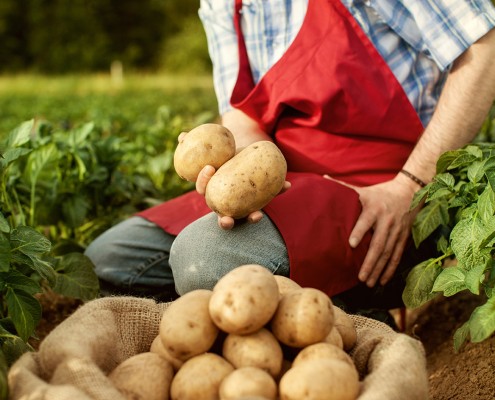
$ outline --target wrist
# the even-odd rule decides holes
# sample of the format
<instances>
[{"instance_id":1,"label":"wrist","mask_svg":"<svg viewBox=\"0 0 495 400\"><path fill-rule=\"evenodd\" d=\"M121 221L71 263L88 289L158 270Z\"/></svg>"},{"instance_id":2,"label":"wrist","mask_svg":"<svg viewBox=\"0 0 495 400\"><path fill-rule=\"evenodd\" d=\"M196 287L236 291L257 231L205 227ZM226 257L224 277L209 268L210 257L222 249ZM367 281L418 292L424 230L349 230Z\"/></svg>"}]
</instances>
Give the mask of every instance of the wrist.
<instances>
[{"instance_id":1,"label":"wrist","mask_svg":"<svg viewBox=\"0 0 495 400\"><path fill-rule=\"evenodd\" d=\"M403 169L399 172L408 178L416 184L421 188L425 187L427 184L426 182L417 176L405 169Z\"/></svg>"}]
</instances>

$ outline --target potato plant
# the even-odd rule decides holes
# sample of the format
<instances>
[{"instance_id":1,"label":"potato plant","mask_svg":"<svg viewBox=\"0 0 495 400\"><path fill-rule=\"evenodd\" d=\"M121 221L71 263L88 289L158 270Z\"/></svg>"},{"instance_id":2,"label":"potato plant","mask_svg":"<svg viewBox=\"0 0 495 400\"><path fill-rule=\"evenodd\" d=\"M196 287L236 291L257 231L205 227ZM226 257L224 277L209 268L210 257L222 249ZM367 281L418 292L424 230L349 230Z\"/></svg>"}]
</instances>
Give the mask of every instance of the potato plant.
<instances>
[{"instance_id":1,"label":"potato plant","mask_svg":"<svg viewBox=\"0 0 495 400\"><path fill-rule=\"evenodd\" d=\"M486 297L486 302L474 310L469 319L454 333L454 346L458 350L466 340L479 343L491 336L495 330L495 144L474 143L457 150L445 152L439 159L437 165L437 173L432 182L417 193L413 201L412 208L424 201L425 205L418 214L413 226L413 237L417 246L433 233L442 232L437 246L441 254L438 258L428 259L417 265L409 274L403 298L407 307L416 308L440 294L448 297L465 290L471 291L472 295ZM453 258L455 262L444 263Z\"/></svg>"}]
</instances>

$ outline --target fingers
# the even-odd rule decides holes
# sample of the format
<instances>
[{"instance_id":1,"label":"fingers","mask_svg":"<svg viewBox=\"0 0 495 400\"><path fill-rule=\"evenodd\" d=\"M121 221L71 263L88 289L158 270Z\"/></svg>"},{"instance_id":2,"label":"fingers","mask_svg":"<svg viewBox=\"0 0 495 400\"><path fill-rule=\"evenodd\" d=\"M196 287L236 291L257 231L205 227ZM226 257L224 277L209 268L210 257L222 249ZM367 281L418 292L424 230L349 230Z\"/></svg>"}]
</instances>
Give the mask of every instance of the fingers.
<instances>
[{"instance_id":1,"label":"fingers","mask_svg":"<svg viewBox=\"0 0 495 400\"><path fill-rule=\"evenodd\" d=\"M230 217L226 216L218 216L218 224L221 229L228 230L232 229L234 227L235 223L234 219Z\"/></svg>"},{"instance_id":2,"label":"fingers","mask_svg":"<svg viewBox=\"0 0 495 400\"><path fill-rule=\"evenodd\" d=\"M385 285L391 278L396 270L403 252L407 238L407 231L402 229L400 225L393 228L391 226L383 224L380 228L375 229L368 252L366 256L359 274L359 279L364 282L370 287L373 287L379 280L381 285Z\"/></svg>"},{"instance_id":3,"label":"fingers","mask_svg":"<svg viewBox=\"0 0 495 400\"><path fill-rule=\"evenodd\" d=\"M283 186L280 192L279 193L279 194L283 193L291 188L291 183L289 181L285 181Z\"/></svg>"},{"instance_id":4,"label":"fingers","mask_svg":"<svg viewBox=\"0 0 495 400\"><path fill-rule=\"evenodd\" d=\"M260 211L256 211L252 213L247 217L247 221L250 223L255 223L259 222L262 218L263 217L263 213Z\"/></svg>"},{"instance_id":5,"label":"fingers","mask_svg":"<svg viewBox=\"0 0 495 400\"><path fill-rule=\"evenodd\" d=\"M184 140L185 136L188 133L186 132L181 132L178 137L178 142L180 143Z\"/></svg>"},{"instance_id":6,"label":"fingers","mask_svg":"<svg viewBox=\"0 0 495 400\"><path fill-rule=\"evenodd\" d=\"M215 168L214 167L210 165L206 165L200 172L198 175L196 182L196 190L199 194L204 195L205 193L207 184L215 172Z\"/></svg>"}]
</instances>

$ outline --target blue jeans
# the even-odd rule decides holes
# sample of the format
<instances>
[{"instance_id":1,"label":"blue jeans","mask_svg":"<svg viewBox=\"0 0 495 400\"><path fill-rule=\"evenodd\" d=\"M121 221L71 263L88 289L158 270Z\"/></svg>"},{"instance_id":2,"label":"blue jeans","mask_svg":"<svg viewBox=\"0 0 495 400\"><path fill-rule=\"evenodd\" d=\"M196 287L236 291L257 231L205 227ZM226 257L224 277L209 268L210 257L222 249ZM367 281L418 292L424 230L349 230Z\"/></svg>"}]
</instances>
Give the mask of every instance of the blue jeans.
<instances>
[{"instance_id":1,"label":"blue jeans","mask_svg":"<svg viewBox=\"0 0 495 400\"><path fill-rule=\"evenodd\" d=\"M218 279L237 266L248 264L261 264L275 274L289 276L289 261L285 244L277 228L266 214L257 224L239 223L230 232L218 228L216 213L210 213L186 227L177 237L170 235L156 225L140 217L134 216L118 224L102 234L88 246L85 253L94 263L96 272L100 280L102 295L111 293L150 296L162 299L173 298L177 294L181 295L195 289L212 289Z\"/></svg>"}]
</instances>

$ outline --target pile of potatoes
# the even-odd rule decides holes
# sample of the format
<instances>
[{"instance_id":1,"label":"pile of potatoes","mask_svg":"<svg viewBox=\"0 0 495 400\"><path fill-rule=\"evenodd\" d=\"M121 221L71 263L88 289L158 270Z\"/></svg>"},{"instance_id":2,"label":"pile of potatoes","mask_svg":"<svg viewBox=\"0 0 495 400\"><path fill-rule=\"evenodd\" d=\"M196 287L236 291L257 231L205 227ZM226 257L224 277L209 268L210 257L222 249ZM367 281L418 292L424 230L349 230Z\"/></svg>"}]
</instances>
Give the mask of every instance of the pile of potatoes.
<instances>
[{"instance_id":1,"label":"pile of potatoes","mask_svg":"<svg viewBox=\"0 0 495 400\"><path fill-rule=\"evenodd\" d=\"M162 400L166 399L179 400L217 399L226 400L281 400L324 399L349 400L358 398L360 388L359 375L348 352L356 343L356 331L353 323L347 314L334 305L326 294L314 288L303 288L288 278L274 275L261 265L243 265L233 270L220 279L212 290L195 290L184 295L170 304L163 314L158 335L153 342L149 351L130 357L114 369L110 376L116 387L130 399Z\"/></svg>"},{"instance_id":2,"label":"pile of potatoes","mask_svg":"<svg viewBox=\"0 0 495 400\"><path fill-rule=\"evenodd\" d=\"M244 218L254 211L260 210L272 200L283 188L287 171L287 164L283 155L276 145L269 141L258 141L237 152L234 136L228 129L221 125L209 123L201 125L186 133L182 133L179 138L179 142L174 153L174 167L179 176L191 182L195 182L201 170L207 165L213 166L217 170L206 186L205 200L210 209L223 216L227 216L237 219Z\"/></svg>"}]
</instances>

